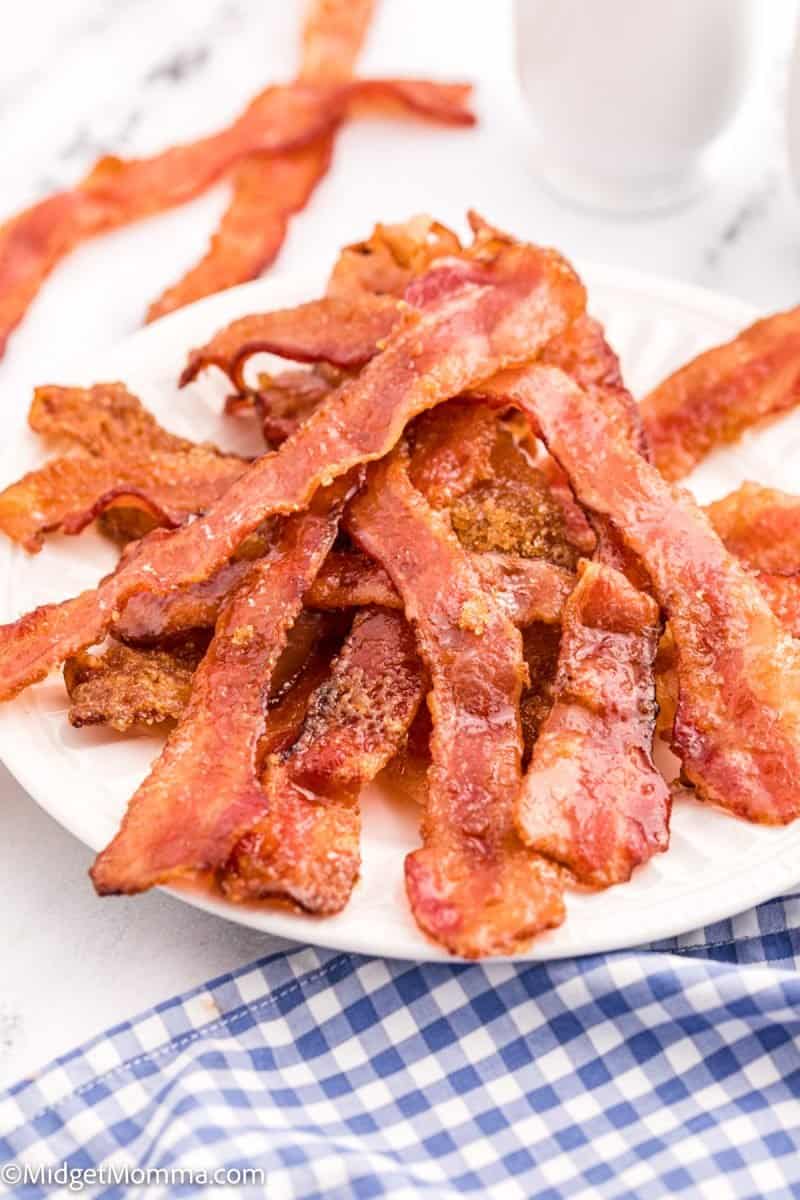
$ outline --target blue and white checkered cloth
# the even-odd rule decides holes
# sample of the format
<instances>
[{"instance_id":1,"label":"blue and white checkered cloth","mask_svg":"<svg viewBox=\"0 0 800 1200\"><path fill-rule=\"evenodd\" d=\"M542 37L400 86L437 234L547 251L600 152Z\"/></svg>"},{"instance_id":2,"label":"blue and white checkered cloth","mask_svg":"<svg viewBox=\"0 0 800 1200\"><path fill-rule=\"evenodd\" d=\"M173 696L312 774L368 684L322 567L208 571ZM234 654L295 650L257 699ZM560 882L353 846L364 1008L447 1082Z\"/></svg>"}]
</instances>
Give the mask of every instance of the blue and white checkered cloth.
<instances>
[{"instance_id":1,"label":"blue and white checkered cloth","mask_svg":"<svg viewBox=\"0 0 800 1200\"><path fill-rule=\"evenodd\" d=\"M0 1163L63 1165L75 1170L110 1164L140 1168L262 1167L267 1184L234 1193L283 1198L453 1198L468 1195L514 1200L596 1197L639 1200L677 1194L714 1200L800 1196L800 895L771 902L736 919L647 950L540 965L416 965L305 949L274 956L168 1002L112 1030L0 1096ZM171 1185L145 1194L172 1195L198 1189ZM19 1187L18 1195L45 1195L42 1186ZM129 1195L125 1187L105 1186L102 1195Z\"/></svg>"}]
</instances>

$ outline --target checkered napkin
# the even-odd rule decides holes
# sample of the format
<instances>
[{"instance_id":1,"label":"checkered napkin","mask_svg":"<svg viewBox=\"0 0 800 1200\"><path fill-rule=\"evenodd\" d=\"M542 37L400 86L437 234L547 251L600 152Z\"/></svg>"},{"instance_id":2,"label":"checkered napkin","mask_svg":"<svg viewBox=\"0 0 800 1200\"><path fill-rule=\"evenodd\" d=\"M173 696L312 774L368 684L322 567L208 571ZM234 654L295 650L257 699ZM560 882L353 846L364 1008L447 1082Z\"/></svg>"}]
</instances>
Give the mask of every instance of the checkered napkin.
<instances>
[{"instance_id":1,"label":"checkered napkin","mask_svg":"<svg viewBox=\"0 0 800 1200\"><path fill-rule=\"evenodd\" d=\"M281 1198L495 1198L628 1197L639 1200L677 1194L713 1200L800 1196L800 896L791 896L688 937L641 951L539 965L416 965L306 949L276 955L168 1002L109 1032L0 1096L0 1161L88 1168L110 1163L142 1168L263 1167L266 1184L234 1193ZM170 1195L193 1190L169 1186L146 1194ZM103 1195L129 1195L124 1188L105 1187ZM44 1194L39 1186L15 1194Z\"/></svg>"}]
</instances>

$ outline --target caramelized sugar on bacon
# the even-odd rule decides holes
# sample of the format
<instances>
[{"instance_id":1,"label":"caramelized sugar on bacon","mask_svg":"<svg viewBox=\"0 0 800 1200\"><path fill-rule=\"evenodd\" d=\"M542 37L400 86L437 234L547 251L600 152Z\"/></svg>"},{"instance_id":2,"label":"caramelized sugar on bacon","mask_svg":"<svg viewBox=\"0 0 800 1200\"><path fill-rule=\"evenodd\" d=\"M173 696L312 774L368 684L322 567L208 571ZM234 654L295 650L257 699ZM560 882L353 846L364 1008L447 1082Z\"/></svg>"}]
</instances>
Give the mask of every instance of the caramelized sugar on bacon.
<instances>
[{"instance_id":1,"label":"caramelized sugar on bacon","mask_svg":"<svg viewBox=\"0 0 800 1200\"><path fill-rule=\"evenodd\" d=\"M365 298L355 307L351 302L330 297L325 297L293 308L240 318L218 332L207 345L192 351L180 380L182 386L194 379L204 369L214 365L225 372L239 391L248 391L244 370L248 359L258 353L269 353L300 362L328 362L340 367L359 367L373 357L399 321L403 310L394 299L378 297Z\"/></svg>"},{"instance_id":2,"label":"caramelized sugar on bacon","mask_svg":"<svg viewBox=\"0 0 800 1200\"><path fill-rule=\"evenodd\" d=\"M600 888L629 879L633 868L669 846L670 789L653 764L651 752L656 713L653 666L660 630L658 607L652 599L632 586L622 574L599 561L581 564L580 579L565 607L554 702L540 729L516 814L521 837L534 849L568 867L579 882Z\"/></svg>"},{"instance_id":3,"label":"caramelized sugar on bacon","mask_svg":"<svg viewBox=\"0 0 800 1200\"><path fill-rule=\"evenodd\" d=\"M74 726L106 724L122 734L135 727L159 725L180 718L189 700L194 672L207 646L208 638L186 640L167 649L136 649L115 641L99 654L81 653L67 660L64 667L65 685L70 698L69 721Z\"/></svg>"},{"instance_id":4,"label":"caramelized sugar on bacon","mask_svg":"<svg viewBox=\"0 0 800 1200\"><path fill-rule=\"evenodd\" d=\"M207 654L196 671L189 703L147 778L132 797L119 833L96 861L91 874L98 893L136 893L169 880L194 877L223 864L239 838L265 811L265 797L258 778L258 755L273 670L286 642L287 632L300 612L303 595L334 539L342 508L355 484L346 478L319 492L306 512L288 518L274 555L254 561L248 575L224 607Z\"/></svg>"},{"instance_id":5,"label":"caramelized sugar on bacon","mask_svg":"<svg viewBox=\"0 0 800 1200\"><path fill-rule=\"evenodd\" d=\"M406 859L406 884L412 911L421 928L453 952L468 957L512 952L524 946L537 932L561 923L564 914L559 873L519 843L511 817L520 782L521 737L518 708L523 678L521 637L483 585L444 517L431 508L409 481L402 456L396 456L372 469L367 491L352 504L348 527L356 538L388 570L401 594L432 681L431 708L434 720L429 794L423 821L423 846Z\"/></svg>"},{"instance_id":6,"label":"caramelized sugar on bacon","mask_svg":"<svg viewBox=\"0 0 800 1200\"><path fill-rule=\"evenodd\" d=\"M108 457L112 455L135 456L154 453L172 453L195 450L197 444L163 429L155 418L123 384L114 382L97 384L89 388L65 387L51 385L36 387L27 420L32 430L44 436L67 440L98 457Z\"/></svg>"},{"instance_id":7,"label":"caramelized sugar on bacon","mask_svg":"<svg viewBox=\"0 0 800 1200\"><path fill-rule=\"evenodd\" d=\"M730 551L749 565L761 571L779 574L793 573L800 569L800 498L775 489L746 482L736 491L707 507L707 514L719 536Z\"/></svg>"},{"instance_id":8,"label":"caramelized sugar on bacon","mask_svg":"<svg viewBox=\"0 0 800 1200\"><path fill-rule=\"evenodd\" d=\"M401 614L373 608L360 612L328 679L314 692L299 740L288 750L267 760L263 781L267 799L265 816L240 840L222 874L221 885L227 897L237 901L282 896L309 911L329 914L341 910L348 900L360 868L358 793L399 750L428 686L411 631Z\"/></svg>"},{"instance_id":9,"label":"caramelized sugar on bacon","mask_svg":"<svg viewBox=\"0 0 800 1200\"><path fill-rule=\"evenodd\" d=\"M641 408L657 467L668 480L678 480L685 476L714 448L733 442L756 423L794 408L800 398L800 307L758 321L729 342L703 353L665 380L642 401Z\"/></svg>"},{"instance_id":10,"label":"caramelized sugar on bacon","mask_svg":"<svg viewBox=\"0 0 800 1200\"><path fill-rule=\"evenodd\" d=\"M549 449L567 473L581 503L610 520L646 568L669 621L677 649L679 694L672 745L681 760L683 775L700 796L753 821L778 824L790 821L800 813L796 781L800 764L800 648L770 610L754 578L727 551L688 494L669 485L614 429L602 410L560 371L538 366L497 379L491 386L497 402L514 403L532 416Z\"/></svg>"},{"instance_id":11,"label":"caramelized sugar on bacon","mask_svg":"<svg viewBox=\"0 0 800 1200\"><path fill-rule=\"evenodd\" d=\"M523 657L527 674L520 702L520 713L523 742L523 766L528 764L542 724L550 711L554 700L554 690L561 639L561 624L535 621L523 629Z\"/></svg>"},{"instance_id":12,"label":"caramelized sugar on bacon","mask_svg":"<svg viewBox=\"0 0 800 1200\"><path fill-rule=\"evenodd\" d=\"M505 366L525 362L583 310L585 292L574 273L557 253L523 245L503 245L496 251L478 240L470 258L437 267L413 285L420 308L410 309L384 349L357 377L339 388L279 450L256 461L203 516L158 540L145 539L127 561L95 590L60 606L45 606L17 622L0 627L0 698L8 699L74 653L99 641L130 597L139 592L162 593L206 579L228 561L244 539L270 515L302 510L319 486L364 463L383 457L396 443L409 420Z\"/></svg>"},{"instance_id":13,"label":"caramelized sugar on bacon","mask_svg":"<svg viewBox=\"0 0 800 1200\"><path fill-rule=\"evenodd\" d=\"M152 454L134 458L73 456L52 460L43 467L29 473L0 493L0 530L33 553L41 548L45 534L58 530L68 534L78 534L98 516L113 507L144 511L150 526L178 527L189 515L207 510L248 467L244 460L198 446L189 452Z\"/></svg>"}]
</instances>

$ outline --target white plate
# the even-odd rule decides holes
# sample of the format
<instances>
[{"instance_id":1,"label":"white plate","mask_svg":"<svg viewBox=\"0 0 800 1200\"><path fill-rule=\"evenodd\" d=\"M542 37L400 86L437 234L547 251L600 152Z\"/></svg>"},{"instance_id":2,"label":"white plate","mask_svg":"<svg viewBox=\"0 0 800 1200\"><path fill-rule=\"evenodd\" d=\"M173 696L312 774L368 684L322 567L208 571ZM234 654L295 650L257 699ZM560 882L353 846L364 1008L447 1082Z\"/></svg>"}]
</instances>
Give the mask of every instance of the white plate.
<instances>
[{"instance_id":1,"label":"white plate","mask_svg":"<svg viewBox=\"0 0 800 1200\"><path fill-rule=\"evenodd\" d=\"M637 872L632 882L595 895L569 894L567 923L537 941L526 957L544 959L620 948L679 933L722 919L790 888L800 882L800 823L781 830L755 827L690 801L674 808L671 849ZM64 686L58 673L0 709L0 756L36 801L60 823L96 851L115 833L128 799L146 773L159 744L155 738L124 738L102 730L75 730L67 723ZM272 277L211 298L140 331L116 347L80 362L66 383L87 384L100 380L123 379L174 432L243 449L247 425L217 415L225 388L217 373L180 392L175 383L189 347L202 343L219 326L237 315L291 304L321 293L322 278L299 281ZM242 908L176 891L185 901L268 933L357 952L430 960L446 956L418 932L407 910L402 878L403 857L416 843L416 815L410 805L397 808L373 786L364 798L363 875L345 912L325 921L274 909ZM637 395L700 350L730 337L757 315L746 305L700 290L617 270L586 267L592 311L605 322L611 342L621 354L628 383ZM53 537L37 557L3 541L0 547L0 619L9 620L40 603L70 595L92 584L113 562L113 552L100 536L89 530L79 538ZM800 413L710 459L690 480L701 502L723 495L749 477L792 491L793 448L800 448ZM40 443L22 424L28 397L20 397L9 447L0 462L0 481L3 485L43 459Z\"/></svg>"}]
</instances>

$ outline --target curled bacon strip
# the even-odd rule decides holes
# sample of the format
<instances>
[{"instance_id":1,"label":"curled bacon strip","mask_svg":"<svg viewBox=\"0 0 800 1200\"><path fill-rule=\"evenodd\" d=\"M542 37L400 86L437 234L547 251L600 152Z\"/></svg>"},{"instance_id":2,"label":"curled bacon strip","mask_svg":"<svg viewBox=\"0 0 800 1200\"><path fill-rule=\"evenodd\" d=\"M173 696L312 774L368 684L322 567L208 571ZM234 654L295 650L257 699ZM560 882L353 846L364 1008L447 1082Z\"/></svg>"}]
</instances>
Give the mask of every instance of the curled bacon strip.
<instances>
[{"instance_id":1,"label":"curled bacon strip","mask_svg":"<svg viewBox=\"0 0 800 1200\"><path fill-rule=\"evenodd\" d=\"M299 741L283 754L271 756L263 779L267 800L265 816L238 843L220 880L225 894L234 901L284 896L310 911L329 914L341 910L349 898L360 868L358 793L397 752L426 692L426 682L411 632L401 614L370 608L356 615L352 630L328 678L313 695Z\"/></svg>"},{"instance_id":2,"label":"curled bacon strip","mask_svg":"<svg viewBox=\"0 0 800 1200\"><path fill-rule=\"evenodd\" d=\"M746 430L761 421L791 409L800 401L800 307L757 321L730 342L703 353L665 380L642 401L641 410L658 468L668 480L677 480L687 475L713 448L735 441Z\"/></svg>"},{"instance_id":3,"label":"curled bacon strip","mask_svg":"<svg viewBox=\"0 0 800 1200\"><path fill-rule=\"evenodd\" d=\"M246 316L235 321L217 333L207 345L191 351L180 379L181 387L191 381L203 370L213 365L225 372L239 391L248 391L244 370L247 360L255 354L266 352L301 362L326 361L340 367L361 366L375 355L381 342L387 338L401 317L402 310L394 299L377 297L365 298L355 307L352 302L331 297L325 297L290 309Z\"/></svg>"},{"instance_id":4,"label":"curled bacon strip","mask_svg":"<svg viewBox=\"0 0 800 1200\"><path fill-rule=\"evenodd\" d=\"M382 353L365 367L359 376L338 389L279 450L256 461L203 516L162 538L144 540L119 569L96 589L60 606L45 606L14 623L0 627L0 699L12 697L29 684L44 677L52 666L100 639L135 592L162 593L208 578L230 559L242 541L270 515L304 508L321 482L329 482L358 465L384 456L395 444L409 419L462 391L504 365L527 362L583 309L584 291L576 276L558 254L523 245L504 246L493 256L478 241L474 259L436 267L420 282L420 310L410 310Z\"/></svg>"},{"instance_id":5,"label":"curled bacon strip","mask_svg":"<svg viewBox=\"0 0 800 1200\"><path fill-rule=\"evenodd\" d=\"M266 800L257 776L259 739L264 731L266 703L273 669L285 644L288 631L300 611L303 594L314 577L335 536L341 509L353 487L345 478L316 495L309 510L288 520L274 556L257 560L220 615L213 640L194 677L190 702L150 773L131 800L119 833L96 860L91 874L98 893L136 893L166 881L195 876L224 864L241 834L263 814Z\"/></svg>"},{"instance_id":6,"label":"curled bacon strip","mask_svg":"<svg viewBox=\"0 0 800 1200\"><path fill-rule=\"evenodd\" d=\"M420 214L403 223L391 225L377 224L367 240L344 247L333 268L326 290L328 296L357 300L367 296L393 296L401 299L412 280L425 273L438 258L460 255L463 247L453 231L426 214Z\"/></svg>"},{"instance_id":7,"label":"curled bacon strip","mask_svg":"<svg viewBox=\"0 0 800 1200\"><path fill-rule=\"evenodd\" d=\"M41 201L0 226L0 357L4 352L8 339L53 267L68 253L86 239L189 200L207 188L235 162L251 153L281 153L307 146L328 135L359 102L392 106L451 124L469 125L475 121L467 106L469 85L432 83L428 81L365 79L317 84L296 82L267 88L256 97L238 119L221 132L166 151L151 158L125 161L111 155L100 160L79 186Z\"/></svg>"},{"instance_id":8,"label":"curled bacon strip","mask_svg":"<svg viewBox=\"0 0 800 1200\"><path fill-rule=\"evenodd\" d=\"M197 446L191 452L154 454L136 459L100 458L82 456L59 458L26 475L0 493L0 530L32 552L40 550L45 534L56 530L77 535L99 515L115 505L144 509L156 524L170 528L178 527L188 515L207 510L248 467L246 461Z\"/></svg>"},{"instance_id":9,"label":"curled bacon strip","mask_svg":"<svg viewBox=\"0 0 800 1200\"><path fill-rule=\"evenodd\" d=\"M536 367L495 380L491 390L497 401L515 404L531 415L550 451L564 468L581 503L609 519L649 572L656 595L668 617L678 652L679 697L672 746L681 759L684 778L694 786L700 796L753 821L780 824L800 814L796 782L800 768L800 649L770 610L752 576L729 553L687 493L672 487L623 438L616 436L611 422L591 399L558 370Z\"/></svg>"},{"instance_id":10,"label":"curled bacon strip","mask_svg":"<svg viewBox=\"0 0 800 1200\"><path fill-rule=\"evenodd\" d=\"M259 418L265 442L274 448L286 440L328 395L334 387L315 370L296 369L279 373L276 377L265 374L259 375L258 388L252 395L252 400ZM229 398L228 411L238 405L245 397L240 394Z\"/></svg>"},{"instance_id":11,"label":"curled bacon strip","mask_svg":"<svg viewBox=\"0 0 800 1200\"><path fill-rule=\"evenodd\" d=\"M431 675L434 725L428 799L423 824L423 846L406 859L406 885L412 910L420 927L454 953L469 957L512 952L521 948L535 933L561 923L564 914L559 874L519 842L513 826L513 806L520 787L521 736L518 709L523 677L521 637L473 570L468 552L461 547L442 516L431 509L409 480L401 457L375 466L367 491L350 507L349 528L361 545L391 573L416 632L420 651Z\"/></svg>"},{"instance_id":12,"label":"curled bacon strip","mask_svg":"<svg viewBox=\"0 0 800 1200\"><path fill-rule=\"evenodd\" d=\"M540 730L516 815L521 836L534 849L568 867L580 882L602 887L628 880L633 868L669 846L670 792L654 765L651 752L656 713L653 667L660 630L658 606L617 571L599 562L583 563L578 584L565 606L554 703Z\"/></svg>"}]
</instances>

